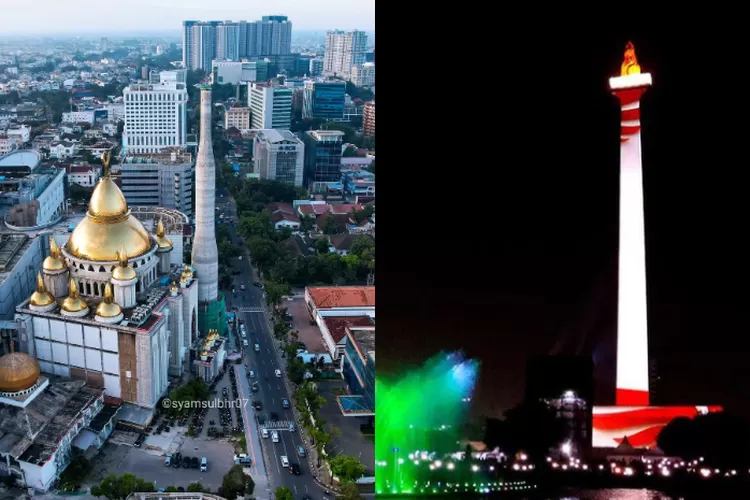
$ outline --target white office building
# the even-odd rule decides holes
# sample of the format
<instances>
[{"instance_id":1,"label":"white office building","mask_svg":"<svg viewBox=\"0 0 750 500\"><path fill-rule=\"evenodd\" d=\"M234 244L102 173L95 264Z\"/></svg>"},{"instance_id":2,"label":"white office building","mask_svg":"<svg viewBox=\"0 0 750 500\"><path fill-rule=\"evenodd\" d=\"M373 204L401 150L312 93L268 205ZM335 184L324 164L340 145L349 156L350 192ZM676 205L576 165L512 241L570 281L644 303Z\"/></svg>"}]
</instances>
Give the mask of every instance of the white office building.
<instances>
[{"instance_id":1,"label":"white office building","mask_svg":"<svg viewBox=\"0 0 750 500\"><path fill-rule=\"evenodd\" d=\"M336 31L327 31L326 36L323 74L326 76L337 76L345 79L349 79L351 75L352 66L359 66L365 63L365 57L367 42L367 37L366 32L355 30L350 32Z\"/></svg>"},{"instance_id":2,"label":"white office building","mask_svg":"<svg viewBox=\"0 0 750 500\"><path fill-rule=\"evenodd\" d=\"M187 126L186 110L188 95L186 88L184 71L169 71L160 73L160 84L142 83L134 84L126 88L123 93L125 106L125 126L123 134L123 149L126 154L141 154L158 153L166 148L173 147L184 148L186 144Z\"/></svg>"},{"instance_id":3,"label":"white office building","mask_svg":"<svg viewBox=\"0 0 750 500\"><path fill-rule=\"evenodd\" d=\"M289 88L268 83L250 83L249 86L248 96L249 106L251 110L251 128L256 129L282 129L287 130L291 128L291 119L293 91Z\"/></svg>"},{"instance_id":4,"label":"white office building","mask_svg":"<svg viewBox=\"0 0 750 500\"><path fill-rule=\"evenodd\" d=\"M351 82L358 87L371 88L375 85L375 63L365 63L360 66L353 66L351 74Z\"/></svg>"},{"instance_id":5,"label":"white office building","mask_svg":"<svg viewBox=\"0 0 750 500\"><path fill-rule=\"evenodd\" d=\"M150 206L157 206L177 210L188 215L192 215L192 192L194 177L194 160L191 154L183 151L174 151L163 154L143 155L134 155L125 157L120 165L116 166L120 173L121 189L129 205Z\"/></svg>"},{"instance_id":6,"label":"white office building","mask_svg":"<svg viewBox=\"0 0 750 500\"><path fill-rule=\"evenodd\" d=\"M76 112L66 112L62 113L62 123L86 123L93 124L95 120L95 111L78 111Z\"/></svg>"},{"instance_id":7,"label":"white office building","mask_svg":"<svg viewBox=\"0 0 750 500\"><path fill-rule=\"evenodd\" d=\"M281 130L268 129L258 130L254 142L254 159L256 170L262 179L278 180L293 183L298 186L303 186L304 162L304 143L289 130Z\"/></svg>"}]
</instances>

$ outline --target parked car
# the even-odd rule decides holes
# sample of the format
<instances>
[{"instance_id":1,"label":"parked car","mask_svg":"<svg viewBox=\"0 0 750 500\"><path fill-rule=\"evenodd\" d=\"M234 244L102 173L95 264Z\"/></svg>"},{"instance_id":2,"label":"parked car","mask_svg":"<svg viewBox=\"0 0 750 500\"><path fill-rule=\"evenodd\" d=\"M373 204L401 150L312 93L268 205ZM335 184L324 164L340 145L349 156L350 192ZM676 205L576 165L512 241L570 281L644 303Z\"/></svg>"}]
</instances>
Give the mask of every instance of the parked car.
<instances>
[{"instance_id":1,"label":"parked car","mask_svg":"<svg viewBox=\"0 0 750 500\"><path fill-rule=\"evenodd\" d=\"M166 456L164 461L164 465L168 467L171 466L172 458L171 456Z\"/></svg>"},{"instance_id":2,"label":"parked car","mask_svg":"<svg viewBox=\"0 0 750 500\"><path fill-rule=\"evenodd\" d=\"M200 470L202 472L206 472L207 470L207 461L206 457L202 457L201 459Z\"/></svg>"},{"instance_id":3,"label":"parked car","mask_svg":"<svg viewBox=\"0 0 750 500\"><path fill-rule=\"evenodd\" d=\"M187 469L191 467L192 459L191 457L183 457L182 460L182 465L184 466L182 467Z\"/></svg>"},{"instance_id":4,"label":"parked car","mask_svg":"<svg viewBox=\"0 0 750 500\"><path fill-rule=\"evenodd\" d=\"M194 469L198 469L200 464L199 465L199 461L198 457L192 457L191 462L191 467Z\"/></svg>"}]
</instances>

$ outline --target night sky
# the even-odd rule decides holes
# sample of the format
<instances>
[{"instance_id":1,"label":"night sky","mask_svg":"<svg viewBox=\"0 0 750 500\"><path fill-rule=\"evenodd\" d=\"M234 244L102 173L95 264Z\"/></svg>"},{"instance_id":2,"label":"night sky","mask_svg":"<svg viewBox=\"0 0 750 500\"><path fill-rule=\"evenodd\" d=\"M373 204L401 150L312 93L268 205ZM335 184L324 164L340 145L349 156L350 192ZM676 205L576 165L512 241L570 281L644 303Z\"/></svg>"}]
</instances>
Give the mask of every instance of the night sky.
<instances>
[{"instance_id":1,"label":"night sky","mask_svg":"<svg viewBox=\"0 0 750 500\"><path fill-rule=\"evenodd\" d=\"M449 79L419 71L406 85L403 75L415 69L396 43L380 47L380 226L378 245L378 372L392 374L441 350L461 349L482 362L476 412L495 416L522 400L525 364L528 356L553 353L593 355L596 365L596 404L614 404L619 174L619 104L608 90L608 77L618 75L626 41L633 40L643 72L652 72L654 84L641 103L647 254L650 351L661 377L659 404L719 404L750 417L750 386L748 281L748 157L750 126L749 81L741 76L748 68L747 41L727 38L734 28L718 28L709 36L670 24L666 34L635 32L599 33L569 25L506 40L496 32L487 52L466 59L462 77Z\"/></svg>"}]
</instances>

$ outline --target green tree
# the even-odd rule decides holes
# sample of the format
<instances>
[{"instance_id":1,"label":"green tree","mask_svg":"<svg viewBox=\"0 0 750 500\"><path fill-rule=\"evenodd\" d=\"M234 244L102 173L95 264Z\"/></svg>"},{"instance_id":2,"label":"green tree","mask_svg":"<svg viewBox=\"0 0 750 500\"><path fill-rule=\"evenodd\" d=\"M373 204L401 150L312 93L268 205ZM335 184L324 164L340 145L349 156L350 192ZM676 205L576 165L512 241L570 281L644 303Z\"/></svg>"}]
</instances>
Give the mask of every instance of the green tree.
<instances>
[{"instance_id":1,"label":"green tree","mask_svg":"<svg viewBox=\"0 0 750 500\"><path fill-rule=\"evenodd\" d=\"M281 250L278 244L271 240L256 236L249 239L247 245L252 260L259 268L263 269L272 265L281 254Z\"/></svg>"},{"instance_id":2,"label":"green tree","mask_svg":"<svg viewBox=\"0 0 750 500\"><path fill-rule=\"evenodd\" d=\"M337 455L328 461L334 476L338 477L341 482L352 482L358 480L364 475L365 467L358 458L344 455Z\"/></svg>"},{"instance_id":3,"label":"green tree","mask_svg":"<svg viewBox=\"0 0 750 500\"><path fill-rule=\"evenodd\" d=\"M335 219L331 216L326 218L323 225L323 233L326 235L333 235L340 234L341 230L338 224Z\"/></svg>"},{"instance_id":4,"label":"green tree","mask_svg":"<svg viewBox=\"0 0 750 500\"><path fill-rule=\"evenodd\" d=\"M341 483L339 489L340 489L340 493L337 498L341 500L362 500L364 497L360 494L358 486L354 482L346 481Z\"/></svg>"},{"instance_id":5,"label":"green tree","mask_svg":"<svg viewBox=\"0 0 750 500\"><path fill-rule=\"evenodd\" d=\"M315 219L313 216L305 214L300 219L301 225L300 223L300 228L304 231L309 231L313 228L315 223Z\"/></svg>"},{"instance_id":6,"label":"green tree","mask_svg":"<svg viewBox=\"0 0 750 500\"><path fill-rule=\"evenodd\" d=\"M251 477L244 472L244 468L240 465L235 465L224 475L221 490L221 496L225 497L228 500L233 500L238 497L245 495L252 495L255 485Z\"/></svg>"},{"instance_id":7,"label":"green tree","mask_svg":"<svg viewBox=\"0 0 750 500\"><path fill-rule=\"evenodd\" d=\"M342 155L344 157L354 157L358 156L358 150L357 148L347 147L344 151Z\"/></svg>"},{"instance_id":8,"label":"green tree","mask_svg":"<svg viewBox=\"0 0 750 500\"><path fill-rule=\"evenodd\" d=\"M289 358L287 362L287 373L290 379L293 383L298 385L302 383L304 379L304 375L306 371L306 367L302 360L295 356L296 357Z\"/></svg>"},{"instance_id":9,"label":"green tree","mask_svg":"<svg viewBox=\"0 0 750 500\"><path fill-rule=\"evenodd\" d=\"M270 306L278 306L281 302L284 296L289 293L289 285L285 284L270 281L266 282L264 290L267 296L266 298L267 302Z\"/></svg>"},{"instance_id":10,"label":"green tree","mask_svg":"<svg viewBox=\"0 0 750 500\"><path fill-rule=\"evenodd\" d=\"M92 486L90 490L90 495L98 497L105 497L110 500L124 500L131 494L135 492L154 492L154 487L153 483L141 479L130 473L126 473L120 476L113 473L105 478L99 485Z\"/></svg>"},{"instance_id":11,"label":"green tree","mask_svg":"<svg viewBox=\"0 0 750 500\"><path fill-rule=\"evenodd\" d=\"M314 385L310 382L306 382L299 387L294 393L293 398L297 404L298 409L307 408L314 413L317 413L320 408L326 403L326 399L317 392Z\"/></svg>"},{"instance_id":12,"label":"green tree","mask_svg":"<svg viewBox=\"0 0 750 500\"><path fill-rule=\"evenodd\" d=\"M164 490L167 492L178 492L178 491L177 487L173 486L169 486Z\"/></svg>"},{"instance_id":13,"label":"green tree","mask_svg":"<svg viewBox=\"0 0 750 500\"><path fill-rule=\"evenodd\" d=\"M86 477L92 468L90 462L82 455L75 455L64 471L60 474L60 480L61 486L69 488L74 487L82 482Z\"/></svg>"},{"instance_id":14,"label":"green tree","mask_svg":"<svg viewBox=\"0 0 750 500\"><path fill-rule=\"evenodd\" d=\"M198 482L193 482L188 485L187 490L189 492L203 492L204 490L202 483Z\"/></svg>"},{"instance_id":15,"label":"green tree","mask_svg":"<svg viewBox=\"0 0 750 500\"><path fill-rule=\"evenodd\" d=\"M294 282L298 270L297 260L287 255L282 255L274 264L269 273L271 281L285 284Z\"/></svg>"},{"instance_id":16,"label":"green tree","mask_svg":"<svg viewBox=\"0 0 750 500\"><path fill-rule=\"evenodd\" d=\"M322 237L315 240L314 248L318 254L326 254L330 253L330 243L327 237ZM327 219L330 220L332 219Z\"/></svg>"},{"instance_id":17,"label":"green tree","mask_svg":"<svg viewBox=\"0 0 750 500\"><path fill-rule=\"evenodd\" d=\"M293 500L293 496L292 491L287 487L283 486L279 487L275 490L275 496L276 500Z\"/></svg>"}]
</instances>

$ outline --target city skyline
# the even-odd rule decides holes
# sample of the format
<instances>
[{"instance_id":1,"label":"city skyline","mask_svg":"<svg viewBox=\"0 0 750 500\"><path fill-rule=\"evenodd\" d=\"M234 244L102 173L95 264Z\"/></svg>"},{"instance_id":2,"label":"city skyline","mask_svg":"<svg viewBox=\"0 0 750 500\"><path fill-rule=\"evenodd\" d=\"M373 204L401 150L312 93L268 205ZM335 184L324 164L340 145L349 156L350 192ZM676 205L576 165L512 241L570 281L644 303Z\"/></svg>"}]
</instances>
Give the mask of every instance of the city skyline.
<instances>
[{"instance_id":1,"label":"city skyline","mask_svg":"<svg viewBox=\"0 0 750 500\"><path fill-rule=\"evenodd\" d=\"M101 13L95 10L79 12L73 12L62 4L49 0L41 0L37 2L34 16L29 16L25 4L17 0L9 0L3 5L4 10L0 20L0 32L3 36L58 35L97 35L173 31L179 35L183 20L241 20L259 18L265 15L286 15L294 24L294 30L305 31L323 31L331 29L351 30L356 29L367 31L375 28L374 0L358 0L347 2L340 0L324 0L311 4L294 0L281 0L271 5L251 1L223 0L209 4L195 0L161 0L154 2L135 0L129 2L129 9L118 11L116 21L111 22L114 31L102 22ZM144 9L148 10L150 16L143 16Z\"/></svg>"}]
</instances>

